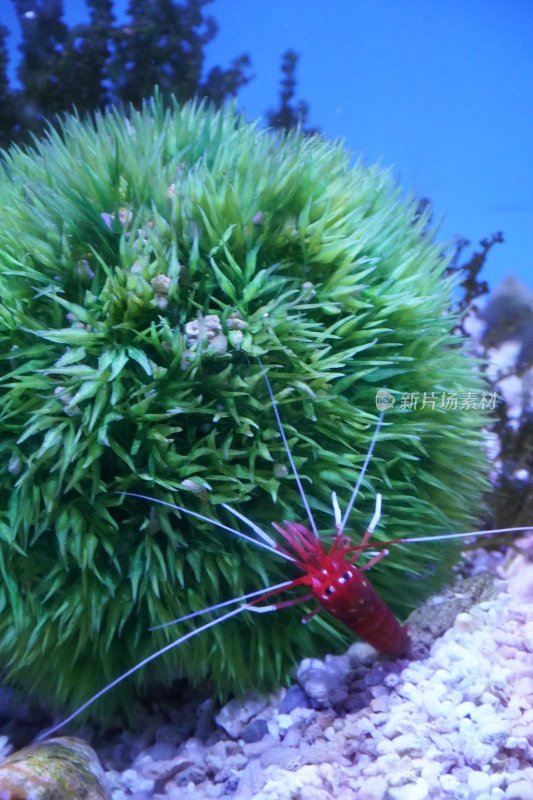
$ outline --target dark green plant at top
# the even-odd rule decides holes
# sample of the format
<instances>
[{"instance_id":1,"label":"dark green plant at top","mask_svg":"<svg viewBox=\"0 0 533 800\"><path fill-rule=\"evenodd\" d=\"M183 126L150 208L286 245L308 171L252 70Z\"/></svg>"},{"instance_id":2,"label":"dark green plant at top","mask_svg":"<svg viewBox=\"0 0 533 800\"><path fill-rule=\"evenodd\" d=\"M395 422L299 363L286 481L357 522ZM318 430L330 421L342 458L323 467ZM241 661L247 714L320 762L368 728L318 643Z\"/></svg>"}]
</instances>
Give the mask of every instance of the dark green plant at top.
<instances>
[{"instance_id":1,"label":"dark green plant at top","mask_svg":"<svg viewBox=\"0 0 533 800\"><path fill-rule=\"evenodd\" d=\"M0 144L29 143L31 133L38 135L46 128L46 121L58 113L75 110L81 115L119 103L139 105L156 84L164 96L175 95L182 103L197 96L220 105L250 80L250 58L245 52L233 58L227 67L217 66L205 69L206 51L219 30L215 19L206 12L213 0L130 0L120 15L122 19L115 19L113 0L85 0L87 22L71 25L64 20L64 0L5 0L2 5L13 4L22 36L20 44L21 59L17 71L20 87L11 87L7 73L8 57L6 42L9 31L0 24Z\"/></svg>"},{"instance_id":2,"label":"dark green plant at top","mask_svg":"<svg viewBox=\"0 0 533 800\"><path fill-rule=\"evenodd\" d=\"M399 398L388 414L349 527L357 541L372 514L376 490L384 494L384 515L378 538L434 533L468 526L476 515L487 468L480 431L487 414L460 401L483 388L474 363L465 356L448 314L451 280L443 276L446 264L425 219L381 170L359 164L352 168L341 145L294 133L285 136L262 131L232 113L191 105L166 111L157 99L126 118L114 111L86 124L72 117L31 150L10 150L0 176L0 545L0 657L7 682L33 689L55 706L71 707L152 651L198 623L149 632L148 627L248 591L296 576L289 564L194 519L119 493L132 490L171 501L230 524L240 525L219 506L229 502L265 528L285 518L306 522L256 357L268 371L290 443L320 529L332 533L331 490L345 503L360 469L376 423L375 390L385 386ZM221 694L283 681L296 658L343 647L351 638L329 619L301 626L301 607L269 615L244 615L195 638L108 695L108 711L151 680L186 676L195 681L210 676ZM456 550L439 544L397 548L371 572L373 583L398 614L404 614L448 576ZM420 393L417 410L400 408L402 393ZM460 395L456 411L440 407L453 392Z\"/></svg>"}]
</instances>

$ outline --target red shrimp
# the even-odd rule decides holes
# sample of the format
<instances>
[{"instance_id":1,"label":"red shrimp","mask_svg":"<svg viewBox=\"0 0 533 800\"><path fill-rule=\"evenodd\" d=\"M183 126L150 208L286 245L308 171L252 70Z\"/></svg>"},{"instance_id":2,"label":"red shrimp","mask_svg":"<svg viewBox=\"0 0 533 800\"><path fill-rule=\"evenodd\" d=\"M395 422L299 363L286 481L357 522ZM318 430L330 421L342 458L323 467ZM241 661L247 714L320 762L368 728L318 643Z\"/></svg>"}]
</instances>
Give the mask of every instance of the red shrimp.
<instances>
[{"instance_id":1,"label":"red shrimp","mask_svg":"<svg viewBox=\"0 0 533 800\"><path fill-rule=\"evenodd\" d=\"M285 542L283 546L241 513L224 502L221 506L247 525L258 538L250 536L219 521L177 505L141 494L125 492L123 496L134 497L160 504L213 525L287 560L304 573L300 577L204 608L157 627L180 623L200 615L218 611L232 605L237 606L156 651L106 685L67 717L39 735L37 741L46 738L65 726L118 684L160 656L206 630L245 611L267 613L315 599L320 604L301 620L307 622L322 608L379 651L395 656L403 655L408 651L409 641L407 626L400 624L372 586L365 573L388 554L388 549L374 555L363 566L355 564L368 546L381 515L381 495L377 494L374 514L360 543L355 546L344 533L345 527L372 455L384 416L381 412L359 476L343 516L336 495L332 493L336 535L328 550L321 541L287 440L270 383L264 372L275 416L287 456L311 527L296 522L272 523ZM403 538L375 544L379 548L391 544L434 541L471 536L523 531L528 528L518 527L435 536ZM310 591L302 596L261 606L256 605L277 594L299 586L308 587Z\"/></svg>"},{"instance_id":2,"label":"red shrimp","mask_svg":"<svg viewBox=\"0 0 533 800\"><path fill-rule=\"evenodd\" d=\"M355 563L359 555L366 547L374 528L372 523L368 528L359 546L355 549L348 539L338 534L328 552L319 540L315 539L306 527L298 523L285 522L282 526L274 523L274 528L284 537L293 552L297 553L296 565L306 573L304 577L296 580L291 584L309 586L312 593L296 602L314 598L321 605L307 615L306 620L319 611L321 607L364 640L381 652L397 656L405 653L408 647L408 627L400 625L385 602L381 599L364 573L386 555L386 551L375 556L364 565L356 567ZM357 553L354 559L354 549Z\"/></svg>"},{"instance_id":3,"label":"red shrimp","mask_svg":"<svg viewBox=\"0 0 533 800\"><path fill-rule=\"evenodd\" d=\"M313 532L300 523L284 522L282 526L273 522L273 527L282 535L291 550L285 555L295 554L294 564L304 572L304 576L291 582L292 586L302 585L311 587L311 594L297 599L295 603L314 598L321 605L305 617L306 621L323 608L361 638L382 652L392 655L402 655L407 651L409 641L407 628L399 624L391 610L376 592L364 573L388 554L386 550L376 555L364 565L356 567L356 562L367 547L381 514L381 495L377 493L375 513L359 545L354 546L349 538L342 535L369 463L382 424L384 412L381 413L359 476L345 513L342 518L336 494L332 494L336 533L333 543L327 552L319 536L287 440L270 383L265 373L267 385L278 426ZM277 603L276 608L282 607L284 603Z\"/></svg>"}]
</instances>

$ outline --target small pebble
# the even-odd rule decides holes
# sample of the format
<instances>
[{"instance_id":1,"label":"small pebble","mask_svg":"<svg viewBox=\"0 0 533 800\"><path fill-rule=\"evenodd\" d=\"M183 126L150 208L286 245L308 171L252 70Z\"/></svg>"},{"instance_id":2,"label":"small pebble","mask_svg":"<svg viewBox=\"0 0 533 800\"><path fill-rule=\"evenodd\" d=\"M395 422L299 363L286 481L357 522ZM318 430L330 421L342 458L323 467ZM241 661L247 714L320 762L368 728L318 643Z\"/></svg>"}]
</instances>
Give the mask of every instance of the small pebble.
<instances>
[{"instance_id":1,"label":"small pebble","mask_svg":"<svg viewBox=\"0 0 533 800\"><path fill-rule=\"evenodd\" d=\"M307 708L309 707L309 700L304 690L297 684L292 684L287 690L279 705L279 714L288 714L296 708L302 707Z\"/></svg>"},{"instance_id":2,"label":"small pebble","mask_svg":"<svg viewBox=\"0 0 533 800\"><path fill-rule=\"evenodd\" d=\"M426 780L422 778L420 778L413 783L406 784L402 786L394 787L389 788L388 797L392 800L425 800L429 795L429 786Z\"/></svg>"},{"instance_id":3,"label":"small pebble","mask_svg":"<svg viewBox=\"0 0 533 800\"><path fill-rule=\"evenodd\" d=\"M475 629L475 621L469 613L463 612L458 614L455 621L455 627L462 633L472 633Z\"/></svg>"},{"instance_id":4,"label":"small pebble","mask_svg":"<svg viewBox=\"0 0 533 800\"><path fill-rule=\"evenodd\" d=\"M153 761L162 760L172 760L177 754L177 750L171 743L163 741L158 741L148 750L149 754Z\"/></svg>"},{"instance_id":5,"label":"small pebble","mask_svg":"<svg viewBox=\"0 0 533 800\"><path fill-rule=\"evenodd\" d=\"M364 780L362 787L358 789L357 794L358 800L384 800L388 787L388 783L386 778L382 776L374 776Z\"/></svg>"},{"instance_id":6,"label":"small pebble","mask_svg":"<svg viewBox=\"0 0 533 800\"><path fill-rule=\"evenodd\" d=\"M250 692L245 698L237 699L231 701L219 711L215 718L217 724L227 732L229 736L236 739L240 736L248 721L261 712L267 706L267 700L254 693Z\"/></svg>"},{"instance_id":7,"label":"small pebble","mask_svg":"<svg viewBox=\"0 0 533 800\"><path fill-rule=\"evenodd\" d=\"M502 720L496 720L483 723L479 729L479 737L480 741L486 744L492 744L502 748L509 734L509 727Z\"/></svg>"},{"instance_id":8,"label":"small pebble","mask_svg":"<svg viewBox=\"0 0 533 800\"><path fill-rule=\"evenodd\" d=\"M392 743L396 752L402 755L408 754L411 755L416 754L421 752L422 746L420 738L413 734L406 733L396 737L393 739Z\"/></svg>"},{"instance_id":9,"label":"small pebble","mask_svg":"<svg viewBox=\"0 0 533 800\"><path fill-rule=\"evenodd\" d=\"M369 665L375 663L378 654L375 648L365 642L356 642L350 646L347 654L352 666L359 664Z\"/></svg>"},{"instance_id":10,"label":"small pebble","mask_svg":"<svg viewBox=\"0 0 533 800\"><path fill-rule=\"evenodd\" d=\"M467 783L469 788L476 798L481 792L490 792L491 786L491 780L489 774L479 771L472 771L468 773Z\"/></svg>"},{"instance_id":11,"label":"small pebble","mask_svg":"<svg viewBox=\"0 0 533 800\"><path fill-rule=\"evenodd\" d=\"M520 780L510 784L505 791L505 796L506 800L533 800L533 784L529 781Z\"/></svg>"},{"instance_id":12,"label":"small pebble","mask_svg":"<svg viewBox=\"0 0 533 800\"><path fill-rule=\"evenodd\" d=\"M145 792L149 793L153 791L154 785L154 781L150 779L142 777L139 773L132 769L128 769L123 772L121 776L121 784L130 791L141 792Z\"/></svg>"},{"instance_id":13,"label":"small pebble","mask_svg":"<svg viewBox=\"0 0 533 800\"><path fill-rule=\"evenodd\" d=\"M240 737L247 743L259 742L268 732L268 727L267 722L263 719L256 719L244 729Z\"/></svg>"}]
</instances>

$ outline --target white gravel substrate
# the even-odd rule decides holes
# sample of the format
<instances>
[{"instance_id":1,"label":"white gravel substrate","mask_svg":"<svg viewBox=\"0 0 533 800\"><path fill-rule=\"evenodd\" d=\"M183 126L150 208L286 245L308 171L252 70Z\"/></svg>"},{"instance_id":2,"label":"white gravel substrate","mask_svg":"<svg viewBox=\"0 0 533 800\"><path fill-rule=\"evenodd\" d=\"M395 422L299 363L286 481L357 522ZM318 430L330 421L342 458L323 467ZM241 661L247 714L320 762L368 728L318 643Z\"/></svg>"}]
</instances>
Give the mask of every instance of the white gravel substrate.
<instances>
[{"instance_id":1,"label":"white gravel substrate","mask_svg":"<svg viewBox=\"0 0 533 800\"><path fill-rule=\"evenodd\" d=\"M481 550L473 558L473 574L487 568L497 573L495 595L458 614L452 627L432 645L428 655L420 660L376 661L373 648L358 642L343 656L301 662L296 684L267 699L252 694L240 702L234 701L211 718L209 701L195 708L176 710L167 719L147 718L142 735L123 733L117 741L98 750L112 788L113 800L199 800L203 798L233 798L240 800L420 800L439 798L446 800L533 800L533 585L532 540L524 539L522 552L516 550L504 561Z\"/></svg>"}]
</instances>

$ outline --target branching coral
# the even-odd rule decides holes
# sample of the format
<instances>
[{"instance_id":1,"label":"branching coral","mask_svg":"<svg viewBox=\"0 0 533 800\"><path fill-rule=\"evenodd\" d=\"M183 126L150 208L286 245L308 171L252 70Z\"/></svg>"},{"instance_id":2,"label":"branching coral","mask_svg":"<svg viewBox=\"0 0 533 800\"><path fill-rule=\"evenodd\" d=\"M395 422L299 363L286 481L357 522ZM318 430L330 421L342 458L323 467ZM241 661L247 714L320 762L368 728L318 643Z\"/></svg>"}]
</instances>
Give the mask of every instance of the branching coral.
<instances>
[{"instance_id":1,"label":"branching coral","mask_svg":"<svg viewBox=\"0 0 533 800\"><path fill-rule=\"evenodd\" d=\"M113 111L88 124L72 117L31 149L6 152L0 182L0 445L2 456L0 471L0 653L9 682L34 689L52 704L71 707L177 634L172 627L149 633L148 627L288 577L287 563L228 537L212 526L119 493L132 490L167 500L235 525L219 503L231 503L263 527L286 518L306 522L256 357L265 363L311 507L323 532L332 532L331 490L346 502L376 425L375 390L386 387L399 399L387 416L350 526L357 538L366 527L378 489L384 496L383 538L461 528L472 522L487 470L479 432L487 414L460 398L484 391L474 365L464 354L448 314L451 286L441 248L416 209L380 168L354 165L341 145L293 133L285 137L260 130L231 112L190 105L165 111L157 99L127 116ZM110 694L106 709L125 703L143 682L185 676L197 681L210 675L221 694L283 681L296 657L321 653L346 641L335 624L320 618L303 627L299 608L267 617L245 615L197 637ZM397 548L371 572L374 584L398 614L404 614L447 575L456 550L441 544ZM400 408L402 394L420 393L417 409ZM459 401L456 410L441 406L455 392Z\"/></svg>"}]
</instances>

